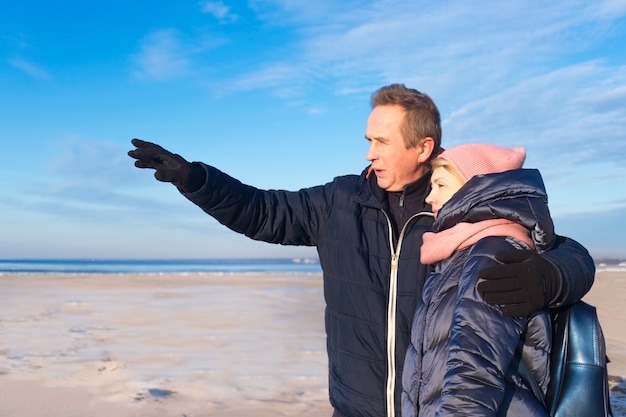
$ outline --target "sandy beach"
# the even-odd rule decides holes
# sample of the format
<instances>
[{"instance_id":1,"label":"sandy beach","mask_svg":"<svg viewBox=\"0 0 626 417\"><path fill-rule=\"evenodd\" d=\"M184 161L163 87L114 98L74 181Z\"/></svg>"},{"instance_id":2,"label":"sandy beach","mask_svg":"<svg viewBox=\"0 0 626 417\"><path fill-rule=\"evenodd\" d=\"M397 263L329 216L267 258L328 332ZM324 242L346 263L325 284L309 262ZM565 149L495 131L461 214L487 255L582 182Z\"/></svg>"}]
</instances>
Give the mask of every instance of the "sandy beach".
<instances>
[{"instance_id":1,"label":"sandy beach","mask_svg":"<svg viewBox=\"0 0 626 417\"><path fill-rule=\"evenodd\" d=\"M0 416L13 417L251 417L280 416L329 417L333 412L328 402L322 285L321 275L277 274L74 274L16 275L0 275ZM626 333L621 322L626 315L626 271L600 271L586 300L597 307L607 342L615 416L626 416Z\"/></svg>"}]
</instances>

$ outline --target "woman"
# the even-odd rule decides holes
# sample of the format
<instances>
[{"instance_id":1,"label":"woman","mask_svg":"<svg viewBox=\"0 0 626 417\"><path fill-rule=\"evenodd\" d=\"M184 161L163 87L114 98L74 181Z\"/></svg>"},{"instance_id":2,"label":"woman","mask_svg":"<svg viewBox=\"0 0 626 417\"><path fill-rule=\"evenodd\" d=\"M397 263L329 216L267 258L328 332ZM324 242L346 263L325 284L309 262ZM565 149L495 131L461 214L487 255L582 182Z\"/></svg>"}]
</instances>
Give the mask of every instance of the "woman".
<instances>
[{"instance_id":1,"label":"woman","mask_svg":"<svg viewBox=\"0 0 626 417\"><path fill-rule=\"evenodd\" d=\"M549 248L554 240L553 226L547 206L547 198L542 179L537 170L521 169L526 155L523 148L506 148L485 144L468 144L446 150L434 160L431 181L432 189L426 200L436 217L432 233L425 233L421 254L422 263L435 263L435 270L428 278L412 324L411 344L407 352L403 374L402 417L463 415L468 416L547 416L546 411L527 389L510 364L517 351L522 352L522 359L545 394L549 379L550 323L547 311L542 311L531 317L507 317L497 308L485 303L477 291L478 271L497 263L494 254L513 249L534 249L541 253Z\"/></svg>"}]
</instances>

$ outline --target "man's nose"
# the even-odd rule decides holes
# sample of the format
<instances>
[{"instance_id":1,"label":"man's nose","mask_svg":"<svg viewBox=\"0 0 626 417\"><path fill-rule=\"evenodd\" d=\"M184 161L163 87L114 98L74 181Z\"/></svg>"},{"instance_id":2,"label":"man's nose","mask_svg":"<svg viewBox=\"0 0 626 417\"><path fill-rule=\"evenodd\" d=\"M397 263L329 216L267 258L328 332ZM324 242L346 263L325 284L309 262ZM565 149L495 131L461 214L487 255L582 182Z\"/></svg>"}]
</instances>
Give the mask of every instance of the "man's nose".
<instances>
[{"instance_id":1,"label":"man's nose","mask_svg":"<svg viewBox=\"0 0 626 417\"><path fill-rule=\"evenodd\" d=\"M378 153L375 146L375 142L371 142L368 151L366 155L366 160L371 161L378 158Z\"/></svg>"}]
</instances>

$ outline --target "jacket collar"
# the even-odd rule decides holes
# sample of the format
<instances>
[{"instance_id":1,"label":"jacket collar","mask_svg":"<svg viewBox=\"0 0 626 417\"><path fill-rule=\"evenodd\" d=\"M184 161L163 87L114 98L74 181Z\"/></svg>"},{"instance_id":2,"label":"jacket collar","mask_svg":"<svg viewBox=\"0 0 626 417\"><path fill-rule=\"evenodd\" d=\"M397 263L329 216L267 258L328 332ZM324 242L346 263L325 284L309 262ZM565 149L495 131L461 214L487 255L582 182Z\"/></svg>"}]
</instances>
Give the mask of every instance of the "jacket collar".
<instances>
[{"instance_id":1,"label":"jacket collar","mask_svg":"<svg viewBox=\"0 0 626 417\"><path fill-rule=\"evenodd\" d=\"M363 170L360 176L360 180L365 184L361 188L359 194L355 197L355 201L378 209L386 208L388 204L388 192L380 187L377 182L376 173L372 170L370 165ZM429 172L407 186L403 192L405 200L410 201L418 200L423 201L430 190L428 185L430 181L430 170ZM424 204L426 210L430 210L430 207Z\"/></svg>"},{"instance_id":2,"label":"jacket collar","mask_svg":"<svg viewBox=\"0 0 626 417\"><path fill-rule=\"evenodd\" d=\"M479 175L472 178L447 202L442 207L433 225L433 231L445 230L461 222L475 223L484 220L499 218L513 220L529 229L536 247L540 252L551 246L555 238L554 228L547 204L547 197L542 178L538 170L534 169L519 169L496 174Z\"/></svg>"}]
</instances>

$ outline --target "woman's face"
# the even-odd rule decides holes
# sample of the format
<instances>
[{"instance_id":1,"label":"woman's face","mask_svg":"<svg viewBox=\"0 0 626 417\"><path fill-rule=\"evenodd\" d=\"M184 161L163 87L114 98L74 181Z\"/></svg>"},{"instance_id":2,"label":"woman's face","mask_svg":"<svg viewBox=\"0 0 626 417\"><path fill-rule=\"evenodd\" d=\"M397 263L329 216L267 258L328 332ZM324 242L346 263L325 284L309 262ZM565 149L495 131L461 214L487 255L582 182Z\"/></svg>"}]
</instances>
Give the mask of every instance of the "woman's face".
<instances>
[{"instance_id":1,"label":"woman's face","mask_svg":"<svg viewBox=\"0 0 626 417\"><path fill-rule=\"evenodd\" d=\"M426 198L426 202L432 206L432 211L436 217L438 212L441 208L464 184L457 176L444 167L438 167L433 170L431 177L431 191Z\"/></svg>"}]
</instances>

